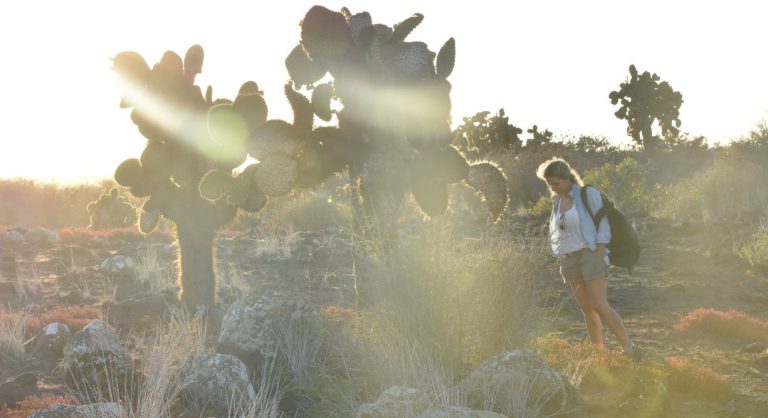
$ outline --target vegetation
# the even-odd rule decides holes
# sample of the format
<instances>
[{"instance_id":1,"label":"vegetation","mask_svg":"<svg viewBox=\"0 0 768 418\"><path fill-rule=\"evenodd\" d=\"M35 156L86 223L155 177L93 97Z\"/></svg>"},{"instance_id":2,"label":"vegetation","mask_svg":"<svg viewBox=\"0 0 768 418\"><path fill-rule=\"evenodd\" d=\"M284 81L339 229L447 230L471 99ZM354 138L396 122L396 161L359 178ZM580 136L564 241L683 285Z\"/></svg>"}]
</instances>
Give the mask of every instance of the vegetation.
<instances>
[{"instance_id":1,"label":"vegetation","mask_svg":"<svg viewBox=\"0 0 768 418\"><path fill-rule=\"evenodd\" d=\"M684 316L680 318L676 327L680 330L685 331L702 333L714 338L733 338L744 341L748 343L753 342L768 343L768 320L761 320L741 311L731 310L725 312L712 309L701 308L690 312Z\"/></svg>"},{"instance_id":2,"label":"vegetation","mask_svg":"<svg viewBox=\"0 0 768 418\"><path fill-rule=\"evenodd\" d=\"M118 188L114 187L108 193L101 196L96 200L90 203L86 206L86 210L90 213L90 223L89 228L96 230L125 227L133 225L136 220L136 208L125 199L119 196L119 192Z\"/></svg>"},{"instance_id":3,"label":"vegetation","mask_svg":"<svg viewBox=\"0 0 768 418\"><path fill-rule=\"evenodd\" d=\"M112 400L125 406L129 416L174 416L206 412L185 410L179 371L192 356L212 350L214 339L206 340L205 320L188 311L224 307L241 296L254 293L296 297L319 309L312 321L292 322L275 330L278 356L258 371L258 399L229 413L234 416L354 416L393 384L417 387L434 406L471 406L461 380L488 358L513 349L531 348L585 396L587 416L673 416L669 403L723 407L735 397L737 384L719 373L723 365L668 346L636 364L609 340L609 349L599 350L579 340L583 330L573 326L575 303L549 283L557 274L542 226L552 207L548 189L534 174L539 163L557 155L566 159L646 232L653 231L652 249L659 245L670 252L648 262L653 272L692 276L714 264L736 277L716 278L739 282L733 293L746 293L768 278L768 235L766 231L768 128L764 124L727 145L709 145L706 139L679 132L682 95L656 75L630 68L630 78L609 95L635 144L617 145L602 137L564 138L534 124L524 135L505 112L476 112L451 132L451 75L457 51L451 38L436 52L409 38L425 17L418 13L394 25L374 24L370 13L312 7L302 19L300 41L284 61L291 80L282 88L293 110L293 121L270 119L264 96L256 82L244 82L235 99L217 98L194 83L203 63L203 48L193 45L183 58L170 50L151 68L140 54L125 50L114 57L114 68L125 82L123 103L147 144L140 157L125 160L115 171L116 183L60 188L24 180L0 181L0 250L1 297L30 309L0 312L0 370L29 359L24 345L47 323L62 322L74 333L100 314L93 295L110 298L108 307L122 302L116 295L136 287L155 296L167 293L173 273L179 272L185 312L163 306L157 318L138 315L132 332L120 336L138 361L131 387L113 385L96 399L88 388L72 388L72 398L34 397L0 409L0 415L25 416L58 400L69 404ZM768 322L742 310L699 308L668 325L675 338L706 338L752 346L755 365L748 373L762 374ZM127 253L136 263L130 277L106 278L92 266L78 266L75 257L105 257ZM91 305L41 306L36 303L61 290L49 284L62 276L85 287L81 296ZM42 253L31 244L13 240L38 225L56 229L67 252ZM647 275L625 287L650 304L664 298L642 293ZM17 264L44 265L50 275L19 275ZM690 266L656 266L680 254L691 256ZM359 290L378 303L354 306L348 298ZM312 254L330 236L342 244L327 253ZM322 258L324 278L311 275L311 257ZM178 238L179 266L173 266L168 242ZM90 278L99 276L104 292L86 292ZM698 276L691 293L715 287ZM678 282L654 289L675 295ZM137 227L128 208L140 208ZM526 403L528 391L514 394ZM355 274L354 287L345 280Z\"/></svg>"},{"instance_id":4,"label":"vegetation","mask_svg":"<svg viewBox=\"0 0 768 418\"><path fill-rule=\"evenodd\" d=\"M31 395L21 401L17 402L16 406L12 408L5 405L0 405L0 416L8 418L27 418L37 411L46 410L51 406L58 404L70 405L74 405L76 401L71 396L61 395L44 394L42 395Z\"/></svg>"},{"instance_id":5,"label":"vegetation","mask_svg":"<svg viewBox=\"0 0 768 418\"><path fill-rule=\"evenodd\" d=\"M652 125L656 120L659 124L662 136L676 137L679 133L679 128L681 124L679 117L679 109L683 102L682 94L672 89L669 83L665 81L659 82L660 78L657 74L646 71L640 75L634 65L629 66L630 77L625 82L620 84L619 90L610 92L609 97L613 105L621 103L620 108L615 112L615 116L620 119L626 119L628 124L627 133L637 143L647 148L655 148L657 140L652 131Z\"/></svg>"}]
</instances>

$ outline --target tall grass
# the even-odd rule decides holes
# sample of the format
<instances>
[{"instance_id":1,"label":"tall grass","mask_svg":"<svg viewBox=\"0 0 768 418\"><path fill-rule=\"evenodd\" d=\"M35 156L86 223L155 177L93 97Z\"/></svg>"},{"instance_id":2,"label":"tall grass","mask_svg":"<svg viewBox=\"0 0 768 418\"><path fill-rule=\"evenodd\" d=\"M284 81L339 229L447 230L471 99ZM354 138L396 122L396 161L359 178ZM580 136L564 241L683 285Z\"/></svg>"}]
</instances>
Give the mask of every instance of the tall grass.
<instances>
[{"instance_id":1,"label":"tall grass","mask_svg":"<svg viewBox=\"0 0 768 418\"><path fill-rule=\"evenodd\" d=\"M136 274L136 279L145 289L149 293L159 293L175 287L175 279L176 275L172 263L168 263L161 260L158 254L159 245L148 244L141 247L136 257L136 262L135 266Z\"/></svg>"},{"instance_id":2,"label":"tall grass","mask_svg":"<svg viewBox=\"0 0 768 418\"><path fill-rule=\"evenodd\" d=\"M17 310L9 309L0 310L0 363L6 367L17 364L23 360L25 352L24 348L24 344L26 337L26 321L27 313L25 309Z\"/></svg>"},{"instance_id":3,"label":"tall grass","mask_svg":"<svg viewBox=\"0 0 768 418\"><path fill-rule=\"evenodd\" d=\"M112 402L122 405L128 417L135 418L147 418L174 415L182 387L178 377L180 369L195 355L203 351L205 338L204 321L198 316L193 317L181 311L175 311L167 322L162 325L153 333L142 337L134 336L139 352L137 357L140 359L129 376L120 376L113 370L104 370L105 375L103 381L96 387L82 379L75 377L68 394L80 404L87 404L105 402Z\"/></svg>"},{"instance_id":4,"label":"tall grass","mask_svg":"<svg viewBox=\"0 0 768 418\"><path fill-rule=\"evenodd\" d=\"M203 352L205 339L204 321L198 316L192 317L182 311L174 311L169 321L161 326L155 335L148 337L143 351L144 361L139 369L143 378L139 387L135 410L131 411L131 416L136 418L169 416L173 406L177 401L182 388L177 378L180 369L196 355Z\"/></svg>"}]
</instances>

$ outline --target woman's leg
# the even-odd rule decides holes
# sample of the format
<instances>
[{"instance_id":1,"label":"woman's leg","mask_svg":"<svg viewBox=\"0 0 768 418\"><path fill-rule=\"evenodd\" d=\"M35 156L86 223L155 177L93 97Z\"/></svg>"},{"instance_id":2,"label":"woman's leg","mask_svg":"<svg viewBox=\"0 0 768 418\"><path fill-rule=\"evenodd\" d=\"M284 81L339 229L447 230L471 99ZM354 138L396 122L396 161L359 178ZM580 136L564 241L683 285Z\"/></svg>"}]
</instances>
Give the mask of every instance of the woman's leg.
<instances>
[{"instance_id":1,"label":"woman's leg","mask_svg":"<svg viewBox=\"0 0 768 418\"><path fill-rule=\"evenodd\" d=\"M576 280L570 284L574 296L583 313L587 330L591 343L602 348L604 344L603 338L601 318L599 314L594 308L592 300L588 293L583 280Z\"/></svg>"},{"instance_id":2,"label":"woman's leg","mask_svg":"<svg viewBox=\"0 0 768 418\"><path fill-rule=\"evenodd\" d=\"M618 314L609 304L607 300L607 279L604 278L590 280L584 281L584 292L586 296L591 302L592 307L603 321L605 321L606 325L617 338L619 342L625 351L630 351L631 347L631 343L621 318Z\"/></svg>"}]
</instances>

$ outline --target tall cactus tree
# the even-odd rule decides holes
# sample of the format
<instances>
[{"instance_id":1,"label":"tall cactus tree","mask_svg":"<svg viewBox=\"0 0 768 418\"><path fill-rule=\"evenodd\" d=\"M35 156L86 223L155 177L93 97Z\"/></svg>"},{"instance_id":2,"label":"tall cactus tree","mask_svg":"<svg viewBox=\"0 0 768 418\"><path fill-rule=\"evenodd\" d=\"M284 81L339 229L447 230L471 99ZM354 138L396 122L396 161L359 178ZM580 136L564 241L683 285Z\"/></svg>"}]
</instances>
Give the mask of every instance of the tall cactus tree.
<instances>
[{"instance_id":1,"label":"tall cactus tree","mask_svg":"<svg viewBox=\"0 0 768 418\"><path fill-rule=\"evenodd\" d=\"M116 183L129 188L134 197L147 197L139 213L139 228L145 234L155 229L162 215L175 223L180 249L180 268L181 300L191 310L213 307L215 298L214 269L214 239L217 230L232 220L238 209L257 212L266 202L266 196L256 186L252 175L255 169L246 170L241 175L233 175L233 170L246 160L248 147L252 144L251 133L266 124L267 106L255 82L244 83L234 101L225 99L213 100L211 86L204 94L194 81L202 69L204 54L200 45L193 45L183 59L173 51L166 52L151 69L140 54L130 51L121 52L113 58L114 69L123 81L122 108L132 108L131 119L148 142L140 157L127 159L116 168L115 177Z\"/></svg>"},{"instance_id":2,"label":"tall cactus tree","mask_svg":"<svg viewBox=\"0 0 768 418\"><path fill-rule=\"evenodd\" d=\"M676 91L665 81L659 82L660 78L657 74L646 71L640 75L634 65L629 66L630 77L621 85L618 91L613 91L608 95L613 105L622 104L614 115L620 119L626 119L628 124L627 132L635 142L647 149L653 148L656 142L652 130L653 121L658 121L662 136L677 137L681 123L679 116L679 110L683 102L683 97L681 93Z\"/></svg>"},{"instance_id":3,"label":"tall cactus tree","mask_svg":"<svg viewBox=\"0 0 768 418\"><path fill-rule=\"evenodd\" d=\"M447 78L453 70L455 59L455 41L449 38L436 55L424 42L406 41L407 36L424 20L422 14L416 14L393 26L374 24L368 11L354 14L345 8L338 12L314 5L301 21L301 42L290 52L285 62L289 74L295 85L312 89L311 110L323 120L330 121L335 113L338 125L323 132L326 136L313 145L313 156L307 161L319 161L320 173L347 168L354 191L352 204L356 235L372 239L390 248L396 246L396 222L398 209L409 191L425 215L433 217L444 213L448 205L448 185L465 179L485 195L494 220L498 219L507 201L506 186L501 171L489 163L471 165L451 143L453 139L450 123L451 102L450 97L451 85ZM331 81L316 85L328 72L332 77ZM331 161L336 165L328 168L324 161ZM332 106L335 99L341 106Z\"/></svg>"}]
</instances>

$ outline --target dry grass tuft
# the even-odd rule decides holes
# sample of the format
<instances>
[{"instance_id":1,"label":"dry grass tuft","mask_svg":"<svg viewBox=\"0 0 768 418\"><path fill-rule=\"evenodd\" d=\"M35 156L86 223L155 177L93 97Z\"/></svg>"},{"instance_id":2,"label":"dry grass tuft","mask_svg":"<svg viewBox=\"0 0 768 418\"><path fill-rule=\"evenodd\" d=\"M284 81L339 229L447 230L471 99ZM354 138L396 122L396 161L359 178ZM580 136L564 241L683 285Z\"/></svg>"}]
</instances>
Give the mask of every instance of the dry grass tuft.
<instances>
[{"instance_id":1,"label":"dry grass tuft","mask_svg":"<svg viewBox=\"0 0 768 418\"><path fill-rule=\"evenodd\" d=\"M26 321L27 319L25 311L11 311L9 312L0 312L0 364L14 364L23 361L24 357L24 344L26 337L25 333L26 329Z\"/></svg>"}]
</instances>

